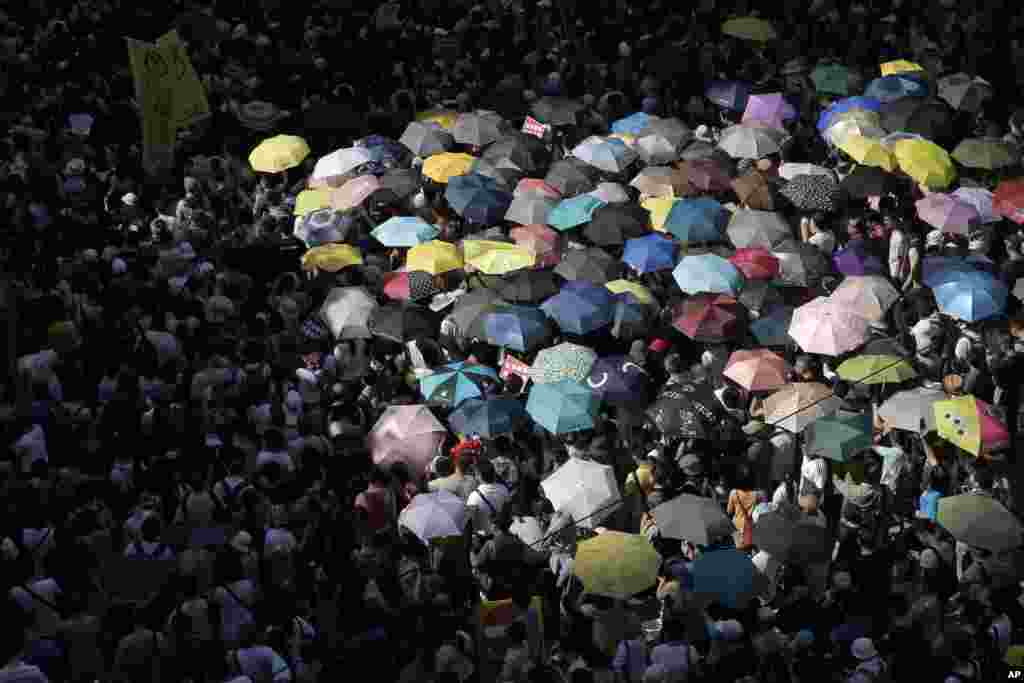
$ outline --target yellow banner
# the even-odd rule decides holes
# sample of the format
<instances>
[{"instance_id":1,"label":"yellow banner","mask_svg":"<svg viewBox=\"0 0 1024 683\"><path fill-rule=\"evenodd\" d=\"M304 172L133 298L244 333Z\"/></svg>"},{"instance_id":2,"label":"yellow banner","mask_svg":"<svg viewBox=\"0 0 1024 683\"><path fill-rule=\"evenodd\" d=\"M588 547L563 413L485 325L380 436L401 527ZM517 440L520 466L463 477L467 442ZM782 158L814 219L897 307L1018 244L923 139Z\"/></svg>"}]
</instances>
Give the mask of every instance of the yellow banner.
<instances>
[{"instance_id":1,"label":"yellow banner","mask_svg":"<svg viewBox=\"0 0 1024 683\"><path fill-rule=\"evenodd\" d=\"M165 64L158 65L162 76L172 92L171 103L171 119L178 128L187 127L209 116L210 110L204 85L198 76L182 42L179 37L177 31L172 30L158 39L157 45L165 59Z\"/></svg>"}]
</instances>

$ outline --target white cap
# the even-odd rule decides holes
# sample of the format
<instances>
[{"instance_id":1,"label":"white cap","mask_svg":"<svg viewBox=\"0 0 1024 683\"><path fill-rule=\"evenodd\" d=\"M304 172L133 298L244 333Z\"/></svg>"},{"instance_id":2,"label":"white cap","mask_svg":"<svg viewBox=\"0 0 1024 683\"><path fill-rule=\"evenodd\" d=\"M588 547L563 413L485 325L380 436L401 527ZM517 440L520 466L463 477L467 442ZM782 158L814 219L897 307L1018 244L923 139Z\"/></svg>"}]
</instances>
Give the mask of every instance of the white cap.
<instances>
[{"instance_id":1,"label":"white cap","mask_svg":"<svg viewBox=\"0 0 1024 683\"><path fill-rule=\"evenodd\" d=\"M135 206L137 202L137 195L131 192L129 192L122 196L121 199L122 203L127 206Z\"/></svg>"},{"instance_id":2,"label":"white cap","mask_svg":"<svg viewBox=\"0 0 1024 683\"><path fill-rule=\"evenodd\" d=\"M619 57L626 58L631 56L631 48L629 44L624 41L619 43L618 50Z\"/></svg>"}]
</instances>

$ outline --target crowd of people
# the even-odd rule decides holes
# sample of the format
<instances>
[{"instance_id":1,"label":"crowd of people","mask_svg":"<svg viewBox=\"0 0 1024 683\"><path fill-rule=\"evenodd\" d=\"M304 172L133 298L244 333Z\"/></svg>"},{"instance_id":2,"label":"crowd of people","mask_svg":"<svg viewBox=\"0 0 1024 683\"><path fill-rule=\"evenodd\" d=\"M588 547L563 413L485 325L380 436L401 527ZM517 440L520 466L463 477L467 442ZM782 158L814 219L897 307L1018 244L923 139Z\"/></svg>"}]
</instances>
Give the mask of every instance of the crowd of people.
<instances>
[{"instance_id":1,"label":"crowd of people","mask_svg":"<svg viewBox=\"0 0 1024 683\"><path fill-rule=\"evenodd\" d=\"M1 572L5 594L0 682L183 681L273 683L365 674L392 681L584 683L981 681L1003 679L1024 648L1024 612L1016 492L1021 402L1024 191L1013 191L1024 140L1024 110L1017 110L1021 14L1006 3L781 1L747 23L775 33L759 42L722 26L751 12L746 2L470 2L146 3L34 1L0 10L6 133L0 170L9 367L3 385ZM173 169L146 169L125 35L150 41L175 26L207 91L211 116L179 133ZM956 163L954 179L895 163L891 145L927 137L949 151L968 138L1008 156L1004 163ZM836 131L840 122L871 141L890 106L919 98L931 108L858 160ZM249 153L279 132L309 148L274 173L254 168ZM880 77L879 65L902 60L898 96L837 110ZM539 597L541 620L510 618L495 648L483 614L511 601L513 615L526 615ZM975 100L938 98L944 76L977 75ZM638 535L646 547L593 564L593 549ZM345 206L301 207L305 198L346 194L354 181L370 188ZM507 259L529 252L532 262L496 271L476 258L489 249ZM453 190L469 173L484 201L471 213ZM968 221L921 208L957 196ZM561 211L523 222L506 217L509 205ZM420 271L412 260L422 246L450 265ZM756 118L744 103L776 95L774 114ZM383 225L419 230L411 243L384 240ZM712 561L731 573L737 554L747 565L709 589ZM429 504L458 523L450 534L421 511ZM818 68L842 69L840 93L817 76ZM341 158L361 159L340 173L317 172ZM439 174L437 156L468 166ZM711 238L682 236L712 226Z\"/></svg>"}]
</instances>

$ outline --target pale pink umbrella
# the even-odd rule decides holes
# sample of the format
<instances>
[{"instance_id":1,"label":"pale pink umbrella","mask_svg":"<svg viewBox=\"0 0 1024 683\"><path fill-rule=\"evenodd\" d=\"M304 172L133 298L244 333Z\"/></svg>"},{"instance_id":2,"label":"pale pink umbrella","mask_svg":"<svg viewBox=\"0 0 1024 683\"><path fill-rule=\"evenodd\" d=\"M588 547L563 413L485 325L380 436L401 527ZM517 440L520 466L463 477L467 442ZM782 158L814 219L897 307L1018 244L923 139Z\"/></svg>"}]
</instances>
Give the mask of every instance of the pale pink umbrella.
<instances>
[{"instance_id":1,"label":"pale pink umbrella","mask_svg":"<svg viewBox=\"0 0 1024 683\"><path fill-rule=\"evenodd\" d=\"M375 464L386 465L398 461L404 461L418 475L425 475L431 462L439 453L448 433L444 426L425 405L402 405L388 407L375 424L368 437L368 444Z\"/></svg>"},{"instance_id":2,"label":"pale pink umbrella","mask_svg":"<svg viewBox=\"0 0 1024 683\"><path fill-rule=\"evenodd\" d=\"M781 387L787 384L789 368L784 359L772 351L765 349L750 350L742 349L732 353L725 367L723 375L748 391L770 391Z\"/></svg>"},{"instance_id":3,"label":"pale pink umbrella","mask_svg":"<svg viewBox=\"0 0 1024 683\"><path fill-rule=\"evenodd\" d=\"M746 124L755 123L763 123L779 129L785 130L784 121L796 118L797 113L794 107L783 97L782 93L770 93L749 96L746 108L742 118L742 123Z\"/></svg>"},{"instance_id":4,"label":"pale pink umbrella","mask_svg":"<svg viewBox=\"0 0 1024 683\"><path fill-rule=\"evenodd\" d=\"M969 235L972 226L978 224L980 217L978 210L970 204L962 201L952 195L935 193L918 200L915 204L918 215L922 221L948 234Z\"/></svg>"},{"instance_id":5,"label":"pale pink umbrella","mask_svg":"<svg viewBox=\"0 0 1024 683\"><path fill-rule=\"evenodd\" d=\"M858 348L866 341L871 322L865 318L845 310L826 297L819 297L794 311L788 333L805 352L830 356L838 356Z\"/></svg>"},{"instance_id":6,"label":"pale pink umbrella","mask_svg":"<svg viewBox=\"0 0 1024 683\"><path fill-rule=\"evenodd\" d=\"M358 207L374 192L381 188L381 184L376 176L368 175L355 178L347 182L339 188L332 191L330 199L332 208L343 211Z\"/></svg>"},{"instance_id":7,"label":"pale pink umbrella","mask_svg":"<svg viewBox=\"0 0 1024 683\"><path fill-rule=\"evenodd\" d=\"M870 322L876 322L882 320L893 304L902 296L886 277L875 275L847 276L837 288L828 298L841 309L858 316L865 318Z\"/></svg>"},{"instance_id":8,"label":"pale pink umbrella","mask_svg":"<svg viewBox=\"0 0 1024 683\"><path fill-rule=\"evenodd\" d=\"M523 197L535 197L559 200L562 198L561 193L542 179L534 178L523 178L517 184L512 195L516 198Z\"/></svg>"},{"instance_id":9,"label":"pale pink umbrella","mask_svg":"<svg viewBox=\"0 0 1024 683\"><path fill-rule=\"evenodd\" d=\"M558 232L542 224L531 224L511 229L510 235L514 241L535 255L536 259L536 267L540 268L555 266L560 262L561 238Z\"/></svg>"}]
</instances>

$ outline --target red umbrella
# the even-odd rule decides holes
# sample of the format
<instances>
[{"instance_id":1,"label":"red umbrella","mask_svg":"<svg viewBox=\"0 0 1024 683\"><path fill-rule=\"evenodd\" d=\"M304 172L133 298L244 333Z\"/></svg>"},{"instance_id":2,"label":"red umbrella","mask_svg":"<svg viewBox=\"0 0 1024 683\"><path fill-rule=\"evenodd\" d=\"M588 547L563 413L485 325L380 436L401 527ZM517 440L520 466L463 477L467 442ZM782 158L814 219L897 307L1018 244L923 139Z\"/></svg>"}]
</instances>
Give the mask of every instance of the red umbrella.
<instances>
[{"instance_id":1,"label":"red umbrella","mask_svg":"<svg viewBox=\"0 0 1024 683\"><path fill-rule=\"evenodd\" d=\"M397 271L385 274L383 291L386 296L394 300L405 301L415 301L425 299L433 296L439 292L434 283L433 278L429 273L422 271Z\"/></svg>"},{"instance_id":2,"label":"red umbrella","mask_svg":"<svg viewBox=\"0 0 1024 683\"><path fill-rule=\"evenodd\" d=\"M673 326L681 332L695 341L702 343L719 343L739 335L745 329L746 313L742 305L733 297L715 294L700 294L689 298L675 307L672 312Z\"/></svg>"},{"instance_id":3,"label":"red umbrella","mask_svg":"<svg viewBox=\"0 0 1024 683\"><path fill-rule=\"evenodd\" d=\"M994 212L1016 223L1024 225L1024 177L1001 181L996 188L993 197L993 206Z\"/></svg>"},{"instance_id":4,"label":"red umbrella","mask_svg":"<svg viewBox=\"0 0 1024 683\"><path fill-rule=\"evenodd\" d=\"M748 280L771 280L780 274L780 260L766 249L757 247L739 249L728 260L741 271Z\"/></svg>"},{"instance_id":5,"label":"red umbrella","mask_svg":"<svg viewBox=\"0 0 1024 683\"><path fill-rule=\"evenodd\" d=\"M687 173L690 184L702 191L709 192L726 192L732 190L732 180L724 167L714 159L698 159L683 162L679 167Z\"/></svg>"}]
</instances>

